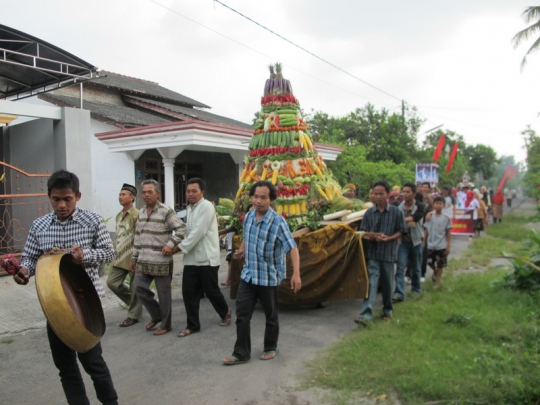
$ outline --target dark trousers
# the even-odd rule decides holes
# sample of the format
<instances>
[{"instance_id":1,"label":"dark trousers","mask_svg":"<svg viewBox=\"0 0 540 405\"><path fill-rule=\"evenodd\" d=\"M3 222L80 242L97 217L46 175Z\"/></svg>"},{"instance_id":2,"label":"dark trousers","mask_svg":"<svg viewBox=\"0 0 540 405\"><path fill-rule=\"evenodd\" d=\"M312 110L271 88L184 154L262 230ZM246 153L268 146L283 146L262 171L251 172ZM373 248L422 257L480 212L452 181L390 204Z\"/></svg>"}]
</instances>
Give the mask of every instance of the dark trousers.
<instances>
[{"instance_id":1,"label":"dark trousers","mask_svg":"<svg viewBox=\"0 0 540 405\"><path fill-rule=\"evenodd\" d=\"M118 397L111 378L110 372L102 356L101 344L98 341L97 345L86 353L81 353L77 352L65 345L47 322L47 332L52 355L55 366L58 368L61 381L66 397L68 404L73 405L89 405L90 403L87 397L84 383L77 362L77 356L87 374L91 375L98 400L103 404L110 405L118 405Z\"/></svg>"},{"instance_id":2,"label":"dark trousers","mask_svg":"<svg viewBox=\"0 0 540 405\"><path fill-rule=\"evenodd\" d=\"M427 261L428 257L427 250L427 243L426 243L423 249L422 255L421 272L421 277L425 277L427 270Z\"/></svg>"},{"instance_id":3,"label":"dark trousers","mask_svg":"<svg viewBox=\"0 0 540 405\"><path fill-rule=\"evenodd\" d=\"M201 329L199 318L199 313L200 301L203 293L205 294L220 317L223 318L227 315L229 308L227 303L218 285L218 272L219 266L199 266L185 265L183 272L182 292L187 316L187 324L186 329L196 331Z\"/></svg>"},{"instance_id":4,"label":"dark trousers","mask_svg":"<svg viewBox=\"0 0 540 405\"><path fill-rule=\"evenodd\" d=\"M238 289L236 305L236 315L237 339L234 348L233 355L241 360L247 360L251 358L251 349L250 322L258 299L262 305L265 313L266 321L264 340L264 352L277 350L277 344L279 333L278 304L278 287L269 287L256 285L240 280L240 284Z\"/></svg>"},{"instance_id":5,"label":"dark trousers","mask_svg":"<svg viewBox=\"0 0 540 405\"><path fill-rule=\"evenodd\" d=\"M161 320L160 329L171 329L172 309L172 292L171 288L173 264L171 261L169 275L163 276L154 276L146 274L137 273L135 277L136 289L136 293L140 301L150 315L153 321ZM155 295L150 289L151 281L155 281L159 302L155 299Z\"/></svg>"}]
</instances>

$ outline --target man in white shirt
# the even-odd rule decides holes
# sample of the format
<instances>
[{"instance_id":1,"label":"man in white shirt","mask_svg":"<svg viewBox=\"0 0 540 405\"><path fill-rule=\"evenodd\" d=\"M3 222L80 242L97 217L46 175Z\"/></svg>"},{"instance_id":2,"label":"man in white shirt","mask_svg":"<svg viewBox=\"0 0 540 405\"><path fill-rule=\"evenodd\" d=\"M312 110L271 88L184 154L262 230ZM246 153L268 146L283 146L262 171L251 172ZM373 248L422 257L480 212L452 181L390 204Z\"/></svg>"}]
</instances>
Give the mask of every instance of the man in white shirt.
<instances>
[{"instance_id":1,"label":"man in white shirt","mask_svg":"<svg viewBox=\"0 0 540 405\"><path fill-rule=\"evenodd\" d=\"M204 198L206 183L201 178L193 178L188 180L186 191L188 203L187 216L187 232L185 238L175 249L179 248L184 254L183 260L184 264L182 288L182 292L187 316L187 327L177 335L181 337L185 337L200 331L199 312L200 300L204 292L221 319L220 326L228 326L231 322L231 311L218 285L218 272L220 260L219 238L217 220L213 204Z\"/></svg>"}]
</instances>

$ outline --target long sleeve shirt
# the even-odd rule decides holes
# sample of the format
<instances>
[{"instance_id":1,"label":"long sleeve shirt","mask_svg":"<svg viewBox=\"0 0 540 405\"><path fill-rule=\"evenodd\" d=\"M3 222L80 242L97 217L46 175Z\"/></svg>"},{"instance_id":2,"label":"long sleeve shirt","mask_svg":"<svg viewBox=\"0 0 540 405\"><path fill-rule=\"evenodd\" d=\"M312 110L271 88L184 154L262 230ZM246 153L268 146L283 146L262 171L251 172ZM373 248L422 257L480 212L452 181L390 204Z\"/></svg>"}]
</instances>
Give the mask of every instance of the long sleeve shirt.
<instances>
[{"instance_id":1,"label":"long sleeve shirt","mask_svg":"<svg viewBox=\"0 0 540 405\"><path fill-rule=\"evenodd\" d=\"M114 243L114 247L116 255L116 259L113 263L114 266L125 270L130 270L130 266L133 252L135 230L139 214L139 212L135 207L131 207L124 215L122 210L116 217L116 234Z\"/></svg>"},{"instance_id":2,"label":"long sleeve shirt","mask_svg":"<svg viewBox=\"0 0 540 405\"><path fill-rule=\"evenodd\" d=\"M146 206L140 210L135 233L134 245L132 261L136 263L136 270L138 273L147 274L154 276L165 276L169 275L172 256L164 256L161 251L166 244L171 248L180 243L186 232L186 227L184 223L171 208L159 202L158 201L148 215Z\"/></svg>"},{"instance_id":3,"label":"long sleeve shirt","mask_svg":"<svg viewBox=\"0 0 540 405\"><path fill-rule=\"evenodd\" d=\"M218 226L215 209L212 203L203 198L195 204L188 207L187 212L187 230L185 238L178 246L184 253L184 257L183 261L184 265L205 266L220 266L220 256Z\"/></svg>"},{"instance_id":4,"label":"long sleeve shirt","mask_svg":"<svg viewBox=\"0 0 540 405\"><path fill-rule=\"evenodd\" d=\"M98 274L98 268L101 263L113 262L115 255L111 239L103 221L98 214L84 209L76 208L70 217L65 222L60 222L56 214L51 213L37 219L33 223L29 231L28 236L22 255L21 266L27 268L30 276L34 276L37 261L40 256L48 252L54 247L62 249L70 249L76 244L82 249L83 257L83 266L94 285L99 296L104 297L104 289Z\"/></svg>"}]
</instances>

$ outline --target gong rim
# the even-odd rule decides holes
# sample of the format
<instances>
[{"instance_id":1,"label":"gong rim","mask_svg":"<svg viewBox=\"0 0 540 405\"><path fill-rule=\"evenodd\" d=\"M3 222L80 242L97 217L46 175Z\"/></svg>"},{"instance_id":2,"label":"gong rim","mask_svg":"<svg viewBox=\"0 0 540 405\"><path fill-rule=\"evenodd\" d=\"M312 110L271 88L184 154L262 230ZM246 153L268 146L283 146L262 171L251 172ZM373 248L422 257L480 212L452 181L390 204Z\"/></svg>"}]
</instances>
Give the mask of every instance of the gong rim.
<instances>
[{"instance_id":1,"label":"gong rim","mask_svg":"<svg viewBox=\"0 0 540 405\"><path fill-rule=\"evenodd\" d=\"M69 347L78 352L84 353L94 347L105 333L105 320L100 299L90 278L83 267L72 263L72 254L44 255L38 261L36 267L36 288L40 304L48 322L58 337Z\"/></svg>"}]
</instances>

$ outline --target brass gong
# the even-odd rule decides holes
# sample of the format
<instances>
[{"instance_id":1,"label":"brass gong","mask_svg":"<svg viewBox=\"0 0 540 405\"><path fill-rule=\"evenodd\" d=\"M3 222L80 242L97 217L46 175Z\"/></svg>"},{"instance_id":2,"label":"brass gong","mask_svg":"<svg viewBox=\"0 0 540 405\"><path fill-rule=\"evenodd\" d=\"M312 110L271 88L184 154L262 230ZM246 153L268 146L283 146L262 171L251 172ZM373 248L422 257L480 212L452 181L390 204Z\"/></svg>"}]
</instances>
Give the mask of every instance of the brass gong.
<instances>
[{"instance_id":1,"label":"brass gong","mask_svg":"<svg viewBox=\"0 0 540 405\"><path fill-rule=\"evenodd\" d=\"M74 264L71 254L54 254L40 257L37 263L35 273L37 294L43 311L49 323L56 334L64 343L75 351L84 353L94 347L105 333L106 326L100 299L91 280L83 266Z\"/></svg>"}]
</instances>

